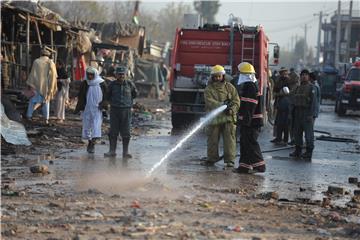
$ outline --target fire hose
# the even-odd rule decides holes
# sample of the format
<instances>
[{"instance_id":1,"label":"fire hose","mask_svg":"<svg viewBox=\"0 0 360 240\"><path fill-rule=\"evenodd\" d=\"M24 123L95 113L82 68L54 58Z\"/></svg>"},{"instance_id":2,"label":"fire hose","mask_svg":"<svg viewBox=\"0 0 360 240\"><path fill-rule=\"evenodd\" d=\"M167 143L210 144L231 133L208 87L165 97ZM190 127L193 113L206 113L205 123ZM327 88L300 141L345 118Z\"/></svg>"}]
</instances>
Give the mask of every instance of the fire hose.
<instances>
[{"instance_id":1,"label":"fire hose","mask_svg":"<svg viewBox=\"0 0 360 240\"><path fill-rule=\"evenodd\" d=\"M323 131L315 130L314 131L314 132L323 133L328 135L330 136L326 136L322 135L318 137L316 137L316 140L325 141L337 142L354 143L358 143L358 141L350 138L346 138L334 137L331 136L331 133ZM291 149L295 147L296 146L288 146L286 147L276 148L262 151L261 153L267 153L279 151ZM224 155L221 155L218 161L222 160L224 157ZM236 157L239 157L240 155L241 154L237 154Z\"/></svg>"},{"instance_id":2,"label":"fire hose","mask_svg":"<svg viewBox=\"0 0 360 240\"><path fill-rule=\"evenodd\" d=\"M329 136L321 135L317 137L316 136L316 140L325 141L337 142L354 143L358 143L358 141L350 138L346 138L336 137L331 136L331 133L329 132L317 130L314 130L314 132L321 133L328 135Z\"/></svg>"},{"instance_id":3,"label":"fire hose","mask_svg":"<svg viewBox=\"0 0 360 240\"><path fill-rule=\"evenodd\" d=\"M294 148L296 146L287 146L289 147L276 148L262 151L261 153L266 153L278 151L286 150ZM220 156L218 161L222 160L224 157L224 155ZM236 157L239 157L240 155L241 154L237 154Z\"/></svg>"}]
</instances>

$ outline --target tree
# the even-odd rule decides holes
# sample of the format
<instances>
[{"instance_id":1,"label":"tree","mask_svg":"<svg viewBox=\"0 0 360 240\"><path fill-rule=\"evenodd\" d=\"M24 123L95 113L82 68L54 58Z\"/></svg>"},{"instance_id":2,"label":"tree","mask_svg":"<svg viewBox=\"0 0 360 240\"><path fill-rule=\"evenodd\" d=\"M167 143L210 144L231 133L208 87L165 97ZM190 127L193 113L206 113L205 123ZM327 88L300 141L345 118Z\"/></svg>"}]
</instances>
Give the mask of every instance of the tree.
<instances>
[{"instance_id":1,"label":"tree","mask_svg":"<svg viewBox=\"0 0 360 240\"><path fill-rule=\"evenodd\" d=\"M219 1L194 1L194 7L197 12L204 18L204 23L215 23L215 16L217 13L221 4L219 4Z\"/></svg>"},{"instance_id":2,"label":"tree","mask_svg":"<svg viewBox=\"0 0 360 240\"><path fill-rule=\"evenodd\" d=\"M295 55L298 59L302 59L303 60L305 59L304 52L305 42L303 38L300 39L296 42L294 51Z\"/></svg>"},{"instance_id":3,"label":"tree","mask_svg":"<svg viewBox=\"0 0 360 240\"><path fill-rule=\"evenodd\" d=\"M48 1L41 3L46 7L58 13L68 21L75 21L79 20L86 23L91 22L107 22L108 18L107 13L108 10L105 5L95 1Z\"/></svg>"},{"instance_id":4,"label":"tree","mask_svg":"<svg viewBox=\"0 0 360 240\"><path fill-rule=\"evenodd\" d=\"M307 65L313 65L315 64L315 60L313 48L310 48L307 53L307 61L305 61L309 64Z\"/></svg>"},{"instance_id":5,"label":"tree","mask_svg":"<svg viewBox=\"0 0 360 240\"><path fill-rule=\"evenodd\" d=\"M294 67L292 66L296 65L296 59L295 61L293 52L285 51L287 50L282 50L280 54L279 62L279 66L289 68ZM269 59L272 61L273 61L273 59Z\"/></svg>"},{"instance_id":6,"label":"tree","mask_svg":"<svg viewBox=\"0 0 360 240\"><path fill-rule=\"evenodd\" d=\"M181 27L183 20L184 14L187 13L191 12L191 7L189 4L185 4L181 2L177 3L168 3L165 8L161 9L157 17L158 29L158 31L154 32L153 39L157 39L162 41L160 42L164 42L168 41L172 42L174 38L175 34L177 28Z\"/></svg>"},{"instance_id":7,"label":"tree","mask_svg":"<svg viewBox=\"0 0 360 240\"><path fill-rule=\"evenodd\" d=\"M130 22L131 20L134 6L134 2L129 2L131 1L125 2L115 1L110 3L111 11L111 12L110 22Z\"/></svg>"},{"instance_id":8,"label":"tree","mask_svg":"<svg viewBox=\"0 0 360 240\"><path fill-rule=\"evenodd\" d=\"M58 13L63 17L69 21L81 20L86 23L91 22L120 22L124 23L131 22L134 11L135 3L134 1L120 2L122 1L106 2L95 1L91 2L79 1L60 2L52 1L47 1L43 3L45 7L47 7ZM141 2L140 4L138 20L140 25L145 27L146 31L146 36L152 40L163 42L163 43L168 41L172 42L174 38L176 29L182 25L184 14L192 12L191 5L180 2L176 3L173 2L166 4L166 6L158 11L151 12L141 11Z\"/></svg>"}]
</instances>

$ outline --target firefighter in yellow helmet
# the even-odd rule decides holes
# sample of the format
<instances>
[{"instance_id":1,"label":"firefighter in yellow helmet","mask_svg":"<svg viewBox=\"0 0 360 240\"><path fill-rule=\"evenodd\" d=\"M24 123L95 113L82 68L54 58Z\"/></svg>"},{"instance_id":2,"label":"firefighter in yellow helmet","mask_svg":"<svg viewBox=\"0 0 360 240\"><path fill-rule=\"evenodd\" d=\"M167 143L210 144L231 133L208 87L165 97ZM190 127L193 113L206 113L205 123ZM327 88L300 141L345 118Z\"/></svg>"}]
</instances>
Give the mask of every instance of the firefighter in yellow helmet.
<instances>
[{"instance_id":1,"label":"firefighter in yellow helmet","mask_svg":"<svg viewBox=\"0 0 360 240\"><path fill-rule=\"evenodd\" d=\"M223 105L227 105L227 109L211 121L207 130L208 137L207 144L207 160L205 164L210 166L219 160L219 142L220 136L222 136L224 145L224 161L226 167L233 167L236 154L236 122L237 118L236 116L239 108L240 102L236 89L230 82L225 81L225 71L223 67L219 65L214 65L211 70L211 78L204 92L205 106L206 111L209 112Z\"/></svg>"},{"instance_id":2,"label":"firefighter in yellow helmet","mask_svg":"<svg viewBox=\"0 0 360 240\"><path fill-rule=\"evenodd\" d=\"M235 84L240 100L241 104L238 115L238 126L240 129L240 152L239 167L234 171L238 173L244 173L265 172L265 162L262 155L260 147L257 140L260 132L260 129L263 124L262 106L258 94L259 89L257 80L255 76L255 69L249 62L243 62L238 65L238 69L240 73L238 79L235 79Z\"/></svg>"}]
</instances>

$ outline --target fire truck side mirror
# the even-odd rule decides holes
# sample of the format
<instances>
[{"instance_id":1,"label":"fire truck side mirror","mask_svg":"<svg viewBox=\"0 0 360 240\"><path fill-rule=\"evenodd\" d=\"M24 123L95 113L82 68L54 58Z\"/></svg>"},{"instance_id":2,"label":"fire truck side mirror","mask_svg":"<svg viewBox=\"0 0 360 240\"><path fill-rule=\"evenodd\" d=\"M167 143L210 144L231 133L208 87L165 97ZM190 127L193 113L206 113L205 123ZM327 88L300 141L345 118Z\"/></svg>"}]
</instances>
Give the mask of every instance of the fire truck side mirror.
<instances>
[{"instance_id":1,"label":"fire truck side mirror","mask_svg":"<svg viewBox=\"0 0 360 240\"><path fill-rule=\"evenodd\" d=\"M279 45L275 45L273 49L273 54L274 62L277 61L278 61L280 53L280 49Z\"/></svg>"}]
</instances>

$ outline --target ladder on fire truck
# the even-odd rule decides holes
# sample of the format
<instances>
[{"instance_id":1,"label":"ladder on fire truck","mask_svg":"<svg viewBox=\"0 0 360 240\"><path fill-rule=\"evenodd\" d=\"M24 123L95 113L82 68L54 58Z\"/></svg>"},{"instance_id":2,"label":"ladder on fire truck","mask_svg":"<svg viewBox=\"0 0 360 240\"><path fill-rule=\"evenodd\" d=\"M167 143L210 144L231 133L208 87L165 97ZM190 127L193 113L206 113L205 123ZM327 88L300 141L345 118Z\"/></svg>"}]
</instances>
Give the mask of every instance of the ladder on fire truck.
<instances>
[{"instance_id":1,"label":"ladder on fire truck","mask_svg":"<svg viewBox=\"0 0 360 240\"><path fill-rule=\"evenodd\" d=\"M254 34L242 33L241 36L242 36L241 39L241 62L248 62L254 65L255 51L255 44L256 46L255 39L256 35ZM247 39L251 39L251 46L249 46L245 47L245 43Z\"/></svg>"}]
</instances>

